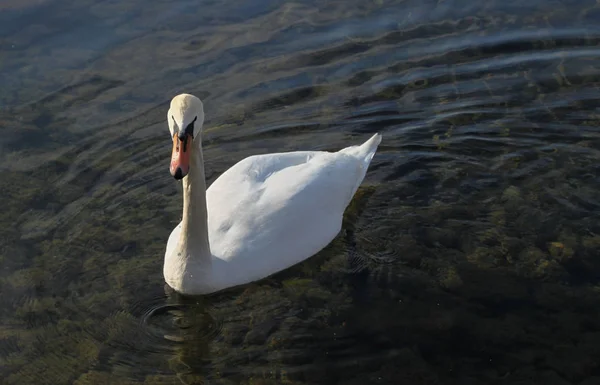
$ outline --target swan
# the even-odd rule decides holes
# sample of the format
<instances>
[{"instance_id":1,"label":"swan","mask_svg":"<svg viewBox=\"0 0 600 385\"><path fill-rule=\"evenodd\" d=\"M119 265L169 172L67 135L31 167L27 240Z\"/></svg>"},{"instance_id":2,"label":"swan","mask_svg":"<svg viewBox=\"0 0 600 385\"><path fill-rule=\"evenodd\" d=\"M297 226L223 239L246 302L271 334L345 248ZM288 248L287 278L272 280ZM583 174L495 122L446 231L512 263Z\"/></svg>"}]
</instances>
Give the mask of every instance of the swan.
<instances>
[{"instance_id":1,"label":"swan","mask_svg":"<svg viewBox=\"0 0 600 385\"><path fill-rule=\"evenodd\" d=\"M363 144L345 148L337 152L313 151L302 151L256 155L245 158L227 170L206 189L201 139L204 116L203 102L191 94L179 94L172 99L167 116L168 124L173 144L169 171L176 180L182 180L183 192L183 210L182 219L169 236L165 254L163 270L165 282L175 291L185 295L198 295L207 294L259 280L292 266L312 256L329 244L341 230L343 214L363 179L381 140L381 134L375 134Z\"/></svg>"}]
</instances>

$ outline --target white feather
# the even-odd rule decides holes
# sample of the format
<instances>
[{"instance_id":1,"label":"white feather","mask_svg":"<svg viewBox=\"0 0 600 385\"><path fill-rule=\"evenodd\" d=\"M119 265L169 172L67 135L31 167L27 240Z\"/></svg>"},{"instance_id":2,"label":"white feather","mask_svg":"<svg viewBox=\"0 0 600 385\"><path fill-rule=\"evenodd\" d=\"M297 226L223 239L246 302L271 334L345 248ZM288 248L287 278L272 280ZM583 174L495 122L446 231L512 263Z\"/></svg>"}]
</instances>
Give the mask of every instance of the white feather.
<instances>
[{"instance_id":1,"label":"white feather","mask_svg":"<svg viewBox=\"0 0 600 385\"><path fill-rule=\"evenodd\" d=\"M344 212L362 181L381 140L381 134L376 134L360 146L348 147L337 152L303 151L252 156L242 160L223 173L206 191L208 237L212 256L212 271L195 278L201 282L182 284L186 291L196 294L211 292L255 281L292 266L314 255L330 243L340 231ZM181 224L172 231L168 242L166 255L174 253L181 230Z\"/></svg>"}]
</instances>

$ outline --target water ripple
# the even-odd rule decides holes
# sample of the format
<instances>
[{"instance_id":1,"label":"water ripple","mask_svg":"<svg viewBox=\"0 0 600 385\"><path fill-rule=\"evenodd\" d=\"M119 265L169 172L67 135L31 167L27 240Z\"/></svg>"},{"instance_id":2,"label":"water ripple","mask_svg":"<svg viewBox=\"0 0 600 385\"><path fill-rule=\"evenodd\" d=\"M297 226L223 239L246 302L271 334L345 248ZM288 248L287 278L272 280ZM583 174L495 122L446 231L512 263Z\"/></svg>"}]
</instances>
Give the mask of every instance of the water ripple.
<instances>
[{"instance_id":1,"label":"water ripple","mask_svg":"<svg viewBox=\"0 0 600 385\"><path fill-rule=\"evenodd\" d=\"M519 382L517 364L527 368L526 375L554 370L574 384L597 368L586 359L566 368L548 343L585 352L597 328L598 238L600 134L597 129L600 88L598 9L593 1L556 3L430 1L318 2L219 1L202 8L193 2L132 2L86 2L69 4L68 13L52 2L34 10L0 15L2 79L0 122L1 217L9 225L0 227L1 292L0 373L12 383L117 383L121 381L182 381L186 375L198 375L187 383L303 382L328 383L403 383L456 381L455 373L472 373L476 382L498 382L497 373ZM325 252L282 274L225 294L193 299L162 293L161 265L166 239L182 213L179 186L167 173L170 145L165 119L169 98L182 90L202 96L206 108L205 157L209 182L241 158L258 153L304 149L335 150L381 131L385 138L345 220L341 236ZM529 328L541 319L551 327Z\"/></svg>"}]
</instances>

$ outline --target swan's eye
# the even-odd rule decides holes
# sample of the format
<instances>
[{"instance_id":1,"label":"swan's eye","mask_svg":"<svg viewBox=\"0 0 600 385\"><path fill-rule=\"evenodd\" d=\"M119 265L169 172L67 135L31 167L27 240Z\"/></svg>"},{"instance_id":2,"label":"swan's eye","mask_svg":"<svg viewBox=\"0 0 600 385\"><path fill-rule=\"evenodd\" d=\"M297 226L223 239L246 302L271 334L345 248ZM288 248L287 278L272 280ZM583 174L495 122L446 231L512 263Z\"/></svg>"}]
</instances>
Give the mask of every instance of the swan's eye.
<instances>
[{"instance_id":1,"label":"swan's eye","mask_svg":"<svg viewBox=\"0 0 600 385\"><path fill-rule=\"evenodd\" d=\"M178 128L176 121L173 115L171 116L173 123L173 130L176 132ZM171 134L174 134L174 132L171 132Z\"/></svg>"},{"instance_id":2,"label":"swan's eye","mask_svg":"<svg viewBox=\"0 0 600 385\"><path fill-rule=\"evenodd\" d=\"M189 123L185 130L185 133L191 135L193 138L194 136L194 125L197 119L197 115L190 124Z\"/></svg>"}]
</instances>

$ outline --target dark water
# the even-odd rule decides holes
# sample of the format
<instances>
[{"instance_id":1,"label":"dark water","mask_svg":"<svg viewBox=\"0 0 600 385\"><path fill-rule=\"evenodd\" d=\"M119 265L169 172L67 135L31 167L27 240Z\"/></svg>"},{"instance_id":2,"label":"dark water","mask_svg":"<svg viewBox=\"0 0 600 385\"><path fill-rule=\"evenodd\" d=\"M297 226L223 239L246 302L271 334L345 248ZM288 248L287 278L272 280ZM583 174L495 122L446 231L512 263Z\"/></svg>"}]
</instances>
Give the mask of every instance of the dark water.
<instances>
[{"instance_id":1,"label":"dark water","mask_svg":"<svg viewBox=\"0 0 600 385\"><path fill-rule=\"evenodd\" d=\"M351 1L41 1L0 3L0 372L1 384L461 384L600 384L600 131L600 6L593 1ZM383 142L364 183L348 211L342 233L327 249L300 265L256 284L202 298L182 298L164 290L162 259L168 235L181 216L180 188L167 172L171 145L164 117L170 98L183 91L203 97L207 114L205 156L209 181L249 154L302 149L334 150L363 141L374 132L383 132Z\"/></svg>"}]
</instances>

